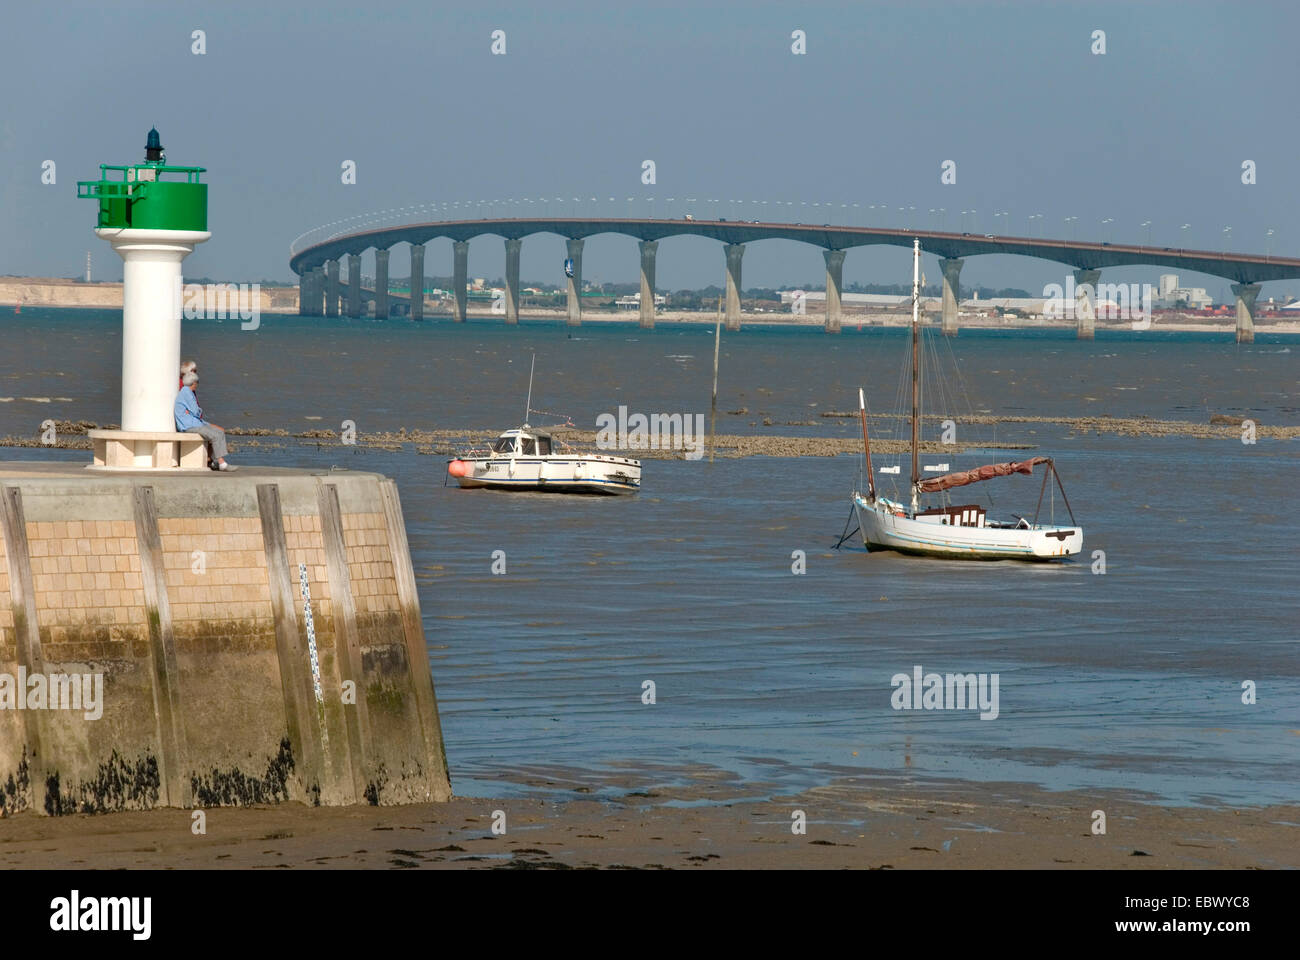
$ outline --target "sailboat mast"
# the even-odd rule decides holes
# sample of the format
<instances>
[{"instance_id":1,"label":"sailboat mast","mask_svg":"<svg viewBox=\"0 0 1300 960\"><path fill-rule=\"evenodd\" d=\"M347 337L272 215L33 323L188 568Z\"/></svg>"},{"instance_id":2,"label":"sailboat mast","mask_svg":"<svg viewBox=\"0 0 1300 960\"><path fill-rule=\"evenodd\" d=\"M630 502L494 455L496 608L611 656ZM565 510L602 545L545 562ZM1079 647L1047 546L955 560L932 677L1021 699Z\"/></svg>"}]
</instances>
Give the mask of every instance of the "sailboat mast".
<instances>
[{"instance_id":1,"label":"sailboat mast","mask_svg":"<svg viewBox=\"0 0 1300 960\"><path fill-rule=\"evenodd\" d=\"M917 485L920 479L918 452L919 446L919 414L920 392L919 367L919 306L920 284L920 250L919 239L914 239L913 315L912 322L912 403L911 426L912 491L911 498L913 509L918 505Z\"/></svg>"},{"instance_id":2,"label":"sailboat mast","mask_svg":"<svg viewBox=\"0 0 1300 960\"><path fill-rule=\"evenodd\" d=\"M534 352L530 365L530 378L526 406L526 412L523 423L527 426L531 411L531 392L533 385L533 378L535 367L535 354Z\"/></svg>"},{"instance_id":3,"label":"sailboat mast","mask_svg":"<svg viewBox=\"0 0 1300 960\"><path fill-rule=\"evenodd\" d=\"M874 501L876 496L872 463L866 419L864 391L861 387L859 391L861 421L864 443L865 466L867 475L869 498Z\"/></svg>"}]
</instances>

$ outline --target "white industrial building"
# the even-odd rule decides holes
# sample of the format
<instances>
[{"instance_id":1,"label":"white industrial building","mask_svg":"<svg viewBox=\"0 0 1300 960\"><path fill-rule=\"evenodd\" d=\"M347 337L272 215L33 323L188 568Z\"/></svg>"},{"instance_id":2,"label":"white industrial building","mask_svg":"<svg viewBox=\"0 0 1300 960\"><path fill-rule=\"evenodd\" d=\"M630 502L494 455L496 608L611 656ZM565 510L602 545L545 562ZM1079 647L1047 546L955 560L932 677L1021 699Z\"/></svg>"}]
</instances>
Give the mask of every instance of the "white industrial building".
<instances>
[{"instance_id":1,"label":"white industrial building","mask_svg":"<svg viewBox=\"0 0 1300 960\"><path fill-rule=\"evenodd\" d=\"M636 293L618 298L614 302L616 309L626 309L630 310L639 309L640 305L641 295L639 291ZM667 300L666 295L658 294L654 294L654 303L657 310L662 309L666 306Z\"/></svg>"},{"instance_id":2,"label":"white industrial building","mask_svg":"<svg viewBox=\"0 0 1300 960\"><path fill-rule=\"evenodd\" d=\"M1172 309L1183 306L1193 309L1206 309L1214 304L1214 300L1208 294L1205 288L1186 288L1178 286L1178 274L1164 274L1159 277L1158 291L1152 305L1157 308Z\"/></svg>"}]
</instances>

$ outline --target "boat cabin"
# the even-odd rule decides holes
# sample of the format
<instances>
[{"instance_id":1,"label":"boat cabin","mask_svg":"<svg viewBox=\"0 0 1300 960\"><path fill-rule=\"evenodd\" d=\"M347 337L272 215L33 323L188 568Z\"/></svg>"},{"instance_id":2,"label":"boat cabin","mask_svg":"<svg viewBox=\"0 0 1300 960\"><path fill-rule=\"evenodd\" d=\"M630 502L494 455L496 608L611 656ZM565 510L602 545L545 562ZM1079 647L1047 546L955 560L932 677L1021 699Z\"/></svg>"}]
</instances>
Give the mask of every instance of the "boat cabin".
<instances>
[{"instance_id":1,"label":"boat cabin","mask_svg":"<svg viewBox=\"0 0 1300 960\"><path fill-rule=\"evenodd\" d=\"M978 505L965 505L932 508L921 511L914 516L916 520L953 526L980 527L985 527L986 510Z\"/></svg>"},{"instance_id":2,"label":"boat cabin","mask_svg":"<svg viewBox=\"0 0 1300 960\"><path fill-rule=\"evenodd\" d=\"M549 433L524 428L504 432L492 446L493 456L549 456L552 452L552 438Z\"/></svg>"}]
</instances>

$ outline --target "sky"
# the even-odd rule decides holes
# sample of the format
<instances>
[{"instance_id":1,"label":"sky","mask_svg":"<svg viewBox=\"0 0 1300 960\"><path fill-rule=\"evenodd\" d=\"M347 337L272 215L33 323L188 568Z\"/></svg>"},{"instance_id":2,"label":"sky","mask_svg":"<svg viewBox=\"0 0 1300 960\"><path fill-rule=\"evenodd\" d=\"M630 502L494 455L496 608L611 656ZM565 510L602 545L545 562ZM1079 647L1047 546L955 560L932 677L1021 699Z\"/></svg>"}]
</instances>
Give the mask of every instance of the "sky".
<instances>
[{"instance_id":1,"label":"sky","mask_svg":"<svg viewBox=\"0 0 1300 960\"><path fill-rule=\"evenodd\" d=\"M121 279L121 261L93 233L95 206L76 199L76 180L97 178L98 164L142 161L146 133L156 125L171 163L207 167L212 237L186 261L186 275L237 281L292 279L287 252L294 237L323 224L421 204L546 197L602 198L596 209L620 216L688 197L725 215L778 220L782 203L793 221L838 222L858 204L850 222L1300 255L1300 195L1297 189L1300 4L1280 2L899 3L521 2L118 2L14 4L7 9L0 77L0 275L81 276L89 249L96 279ZM825 280L821 251L806 244L772 240L747 246L743 286L796 286ZM659 244L658 287L677 290L722 283L725 259L717 241L682 237ZM1039 290L1066 277L1066 266L1024 258L989 255L967 259L962 284ZM635 239L603 234L585 243L585 279L635 282L639 266ZM849 251L844 282L909 282L910 251L880 246ZM547 234L524 241L523 280L563 282L564 240ZM503 242L486 236L470 244L471 276L504 274ZM429 243L426 275L451 273L450 240ZM1227 280L1185 273L1179 281L1227 299ZM1114 268L1107 282L1156 281L1158 268ZM1299 280L1266 284L1262 297L1300 295ZM409 254L397 246L389 271L406 276ZM941 184L944 161L955 163L956 183ZM343 162L356 163L356 183L342 183ZM641 182L645 160L655 161L655 184ZM505 54L490 50L497 29L505 33ZM795 30L805 33L806 54L793 53ZM1256 183L1242 183L1245 161L1253 161ZM205 53L193 53L195 30L203 30ZM56 182L41 182L49 159Z\"/></svg>"}]
</instances>

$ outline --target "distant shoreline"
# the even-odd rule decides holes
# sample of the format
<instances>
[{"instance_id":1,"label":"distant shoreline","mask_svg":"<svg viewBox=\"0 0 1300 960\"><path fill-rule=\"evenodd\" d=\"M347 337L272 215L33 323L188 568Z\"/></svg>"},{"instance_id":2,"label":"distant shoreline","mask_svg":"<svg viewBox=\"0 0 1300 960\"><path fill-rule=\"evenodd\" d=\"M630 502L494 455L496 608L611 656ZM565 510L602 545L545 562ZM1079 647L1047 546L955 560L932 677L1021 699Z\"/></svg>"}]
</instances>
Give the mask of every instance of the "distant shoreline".
<instances>
[{"instance_id":1,"label":"distant shoreline","mask_svg":"<svg viewBox=\"0 0 1300 960\"><path fill-rule=\"evenodd\" d=\"M959 315L959 328L1006 330L1038 329L1075 330L1075 321L1038 321L1026 318L1005 321L999 318ZM1147 330L1151 331L1236 333L1235 317L1217 323L1204 319L1179 319L1166 321L1156 316ZM910 317L897 313L846 313L842 317L841 327L843 331L870 328L901 328L910 325ZM825 314L800 315L741 312L742 326L759 325L825 327ZM713 326L719 319L716 315L691 311L663 311L656 313L656 322L691 323ZM1300 334L1300 319L1279 321L1255 320L1256 333ZM602 312L583 312L582 323L623 323L638 327L639 319L637 313L613 315ZM1125 331L1133 329L1131 322L1096 320L1096 331ZM565 311L521 311L521 318L563 320ZM489 312L469 311L469 318L486 319L495 316ZM935 315L924 315L922 321L928 325L937 325L940 319ZM450 316L426 313L425 319L450 320Z\"/></svg>"},{"instance_id":2,"label":"distant shoreline","mask_svg":"<svg viewBox=\"0 0 1300 960\"><path fill-rule=\"evenodd\" d=\"M122 284L118 282L86 282L60 278L0 277L0 307L36 307L60 309L122 309ZM1166 318L1158 313L1152 320L1150 331L1235 333L1235 317L1212 319L1173 313ZM986 330L1075 329L1075 320L1046 321L1023 317L1008 319L959 314L959 328ZM825 326L825 312L796 315L788 313L741 311L742 326L805 326L816 329ZM840 323L843 331L874 327L903 327L911 320L905 312L891 311L858 312L846 307ZM298 292L295 286L261 288L259 308L261 314L295 316L298 310ZM635 311L609 312L587 308L582 315L582 324L624 324L639 328L639 314ZM656 322L688 323L712 326L720 319L714 312L668 310L656 312ZM1300 334L1300 318L1275 319L1268 315L1255 318L1255 332L1291 335ZM564 321L567 312L562 309L524 309L520 313L521 319ZM1120 331L1133 329L1130 321L1096 320L1096 331ZM468 317L476 320L493 319L503 322L503 316L486 306L467 310ZM451 322L450 312L431 307L426 300L425 321ZM935 314L926 314L926 323L938 323Z\"/></svg>"}]
</instances>

